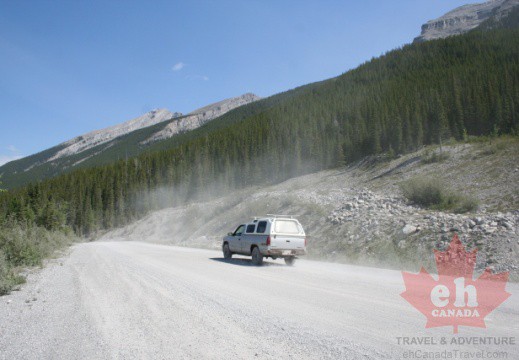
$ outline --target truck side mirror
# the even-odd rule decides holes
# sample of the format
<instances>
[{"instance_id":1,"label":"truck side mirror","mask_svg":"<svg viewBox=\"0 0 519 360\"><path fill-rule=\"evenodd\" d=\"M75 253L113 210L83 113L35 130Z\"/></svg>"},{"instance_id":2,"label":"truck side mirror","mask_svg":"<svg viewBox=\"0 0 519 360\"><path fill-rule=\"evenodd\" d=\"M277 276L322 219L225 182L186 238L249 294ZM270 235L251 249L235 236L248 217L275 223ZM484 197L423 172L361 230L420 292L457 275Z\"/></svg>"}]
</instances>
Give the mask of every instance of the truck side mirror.
<instances>
[{"instance_id":1,"label":"truck side mirror","mask_svg":"<svg viewBox=\"0 0 519 360\"><path fill-rule=\"evenodd\" d=\"M234 233L230 232L226 235L231 236L233 236L233 234Z\"/></svg>"}]
</instances>

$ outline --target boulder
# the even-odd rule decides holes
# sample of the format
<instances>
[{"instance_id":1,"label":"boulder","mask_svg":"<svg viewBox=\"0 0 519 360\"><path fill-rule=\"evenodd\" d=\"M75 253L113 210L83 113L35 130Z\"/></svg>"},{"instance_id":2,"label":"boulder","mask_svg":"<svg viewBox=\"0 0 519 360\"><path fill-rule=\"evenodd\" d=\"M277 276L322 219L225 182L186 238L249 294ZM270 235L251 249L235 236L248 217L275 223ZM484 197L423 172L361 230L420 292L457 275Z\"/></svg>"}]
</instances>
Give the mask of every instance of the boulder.
<instances>
[{"instance_id":1,"label":"boulder","mask_svg":"<svg viewBox=\"0 0 519 360\"><path fill-rule=\"evenodd\" d=\"M402 230L403 234L405 235L409 235L414 233L417 232L417 228L415 226L408 224L406 224Z\"/></svg>"}]
</instances>

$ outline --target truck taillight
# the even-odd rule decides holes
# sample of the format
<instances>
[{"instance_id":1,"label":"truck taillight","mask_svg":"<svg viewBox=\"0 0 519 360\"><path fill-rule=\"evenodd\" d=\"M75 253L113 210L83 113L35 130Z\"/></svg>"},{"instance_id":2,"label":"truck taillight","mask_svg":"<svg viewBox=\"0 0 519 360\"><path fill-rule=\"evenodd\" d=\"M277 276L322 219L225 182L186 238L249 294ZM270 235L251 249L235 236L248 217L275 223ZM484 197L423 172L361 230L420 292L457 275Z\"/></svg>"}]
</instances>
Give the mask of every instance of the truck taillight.
<instances>
[{"instance_id":1,"label":"truck taillight","mask_svg":"<svg viewBox=\"0 0 519 360\"><path fill-rule=\"evenodd\" d=\"M269 246L270 246L271 242L271 239L269 235L266 240L266 245Z\"/></svg>"},{"instance_id":2,"label":"truck taillight","mask_svg":"<svg viewBox=\"0 0 519 360\"><path fill-rule=\"evenodd\" d=\"M307 238L305 238L304 241L304 245L306 248L307 244Z\"/></svg>"}]
</instances>

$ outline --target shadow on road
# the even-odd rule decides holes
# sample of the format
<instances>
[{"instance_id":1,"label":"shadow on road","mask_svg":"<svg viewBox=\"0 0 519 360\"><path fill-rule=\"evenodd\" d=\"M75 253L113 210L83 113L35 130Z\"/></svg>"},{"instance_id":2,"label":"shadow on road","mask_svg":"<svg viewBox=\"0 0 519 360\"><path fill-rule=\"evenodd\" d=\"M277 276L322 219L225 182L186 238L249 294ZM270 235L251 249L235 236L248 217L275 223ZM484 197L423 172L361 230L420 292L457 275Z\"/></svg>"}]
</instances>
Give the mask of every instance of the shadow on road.
<instances>
[{"instance_id":1,"label":"shadow on road","mask_svg":"<svg viewBox=\"0 0 519 360\"><path fill-rule=\"evenodd\" d=\"M210 258L210 260L226 263L233 265L242 266L247 266L254 267L257 266L253 264L251 259L241 258L232 258L228 260L223 258ZM264 261L262 266L285 266L284 264L280 264L271 262Z\"/></svg>"}]
</instances>

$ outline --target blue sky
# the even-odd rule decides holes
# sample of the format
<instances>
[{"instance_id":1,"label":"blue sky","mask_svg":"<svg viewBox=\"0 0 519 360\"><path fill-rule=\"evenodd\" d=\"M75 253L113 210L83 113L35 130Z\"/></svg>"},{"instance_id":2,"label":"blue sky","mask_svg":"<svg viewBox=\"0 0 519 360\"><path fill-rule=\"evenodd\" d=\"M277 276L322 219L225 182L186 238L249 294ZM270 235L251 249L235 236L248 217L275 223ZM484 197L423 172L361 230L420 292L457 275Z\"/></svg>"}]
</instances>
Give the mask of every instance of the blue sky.
<instances>
[{"instance_id":1,"label":"blue sky","mask_svg":"<svg viewBox=\"0 0 519 360\"><path fill-rule=\"evenodd\" d=\"M185 113L210 103L249 92L262 96L267 96L308 83L336 76L378 55L412 41L419 34L421 24L469 1L443 0L281 1L170 1L54 0L50 1L0 0L0 164L14 158L33 154L81 134L129 120L155 108L164 108Z\"/></svg>"}]
</instances>

